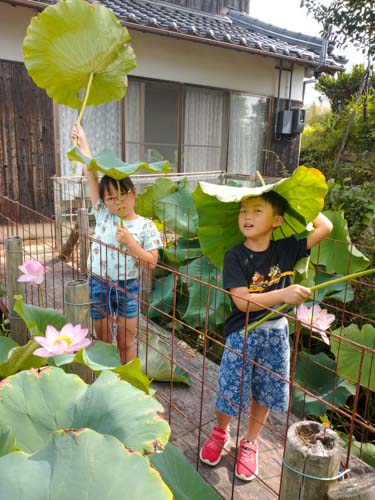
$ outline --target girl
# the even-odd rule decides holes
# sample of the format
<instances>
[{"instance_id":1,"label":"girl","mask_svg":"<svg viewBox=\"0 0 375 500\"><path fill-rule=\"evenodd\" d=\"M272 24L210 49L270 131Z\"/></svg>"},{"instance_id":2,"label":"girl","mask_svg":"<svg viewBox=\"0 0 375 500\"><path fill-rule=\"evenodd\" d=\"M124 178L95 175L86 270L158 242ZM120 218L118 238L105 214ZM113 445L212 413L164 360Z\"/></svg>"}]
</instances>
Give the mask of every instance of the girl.
<instances>
[{"instance_id":1,"label":"girl","mask_svg":"<svg viewBox=\"0 0 375 500\"><path fill-rule=\"evenodd\" d=\"M118 316L118 328L117 343L122 363L127 363L136 356L135 339L138 311L139 265L149 270L155 269L158 257L158 250L162 245L160 235L153 221L140 216L135 212L136 190L129 177L119 181L120 191L120 200L118 194L118 185L115 179L105 175L99 183L97 172L91 171L83 164L83 170L87 180L89 193L96 222L95 233L88 262L88 266L92 274L89 279L91 292L91 306L90 310L97 338L106 342L112 342L108 319L108 314ZM77 140L77 144L85 156L92 157L85 132L82 126L75 124L70 135ZM120 245L124 253L119 251Z\"/></svg>"}]
</instances>

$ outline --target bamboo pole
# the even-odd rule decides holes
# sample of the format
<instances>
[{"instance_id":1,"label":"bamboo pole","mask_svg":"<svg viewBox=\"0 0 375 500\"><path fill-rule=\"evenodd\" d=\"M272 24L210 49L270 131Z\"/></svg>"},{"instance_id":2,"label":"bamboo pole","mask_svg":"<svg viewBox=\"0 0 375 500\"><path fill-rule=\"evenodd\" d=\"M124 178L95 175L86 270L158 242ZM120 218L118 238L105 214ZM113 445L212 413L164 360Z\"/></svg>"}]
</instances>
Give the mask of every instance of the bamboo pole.
<instances>
[{"instance_id":1,"label":"bamboo pole","mask_svg":"<svg viewBox=\"0 0 375 500\"><path fill-rule=\"evenodd\" d=\"M340 458L340 448L338 435L318 422L308 421L294 423L288 430L281 482L280 495L280 500L326 500L328 496L328 490L335 482L339 476Z\"/></svg>"},{"instance_id":2,"label":"bamboo pole","mask_svg":"<svg viewBox=\"0 0 375 500\"><path fill-rule=\"evenodd\" d=\"M23 256L22 239L17 236L10 236L5 239L6 257L6 279L8 307L9 311L10 331L9 336L20 345L25 345L28 341L28 331L26 325L20 316L13 311L15 301L14 295L24 295L24 284L17 281L17 280L20 275L19 265L22 265L23 261Z\"/></svg>"},{"instance_id":3,"label":"bamboo pole","mask_svg":"<svg viewBox=\"0 0 375 500\"><path fill-rule=\"evenodd\" d=\"M87 280L72 280L65 283L64 288L64 313L67 320L74 325L80 324L84 328L89 328L90 319L89 318L89 285ZM93 373L87 366L77 363L71 363L70 368L71 372L77 374L87 383L91 383L93 380Z\"/></svg>"}]
</instances>

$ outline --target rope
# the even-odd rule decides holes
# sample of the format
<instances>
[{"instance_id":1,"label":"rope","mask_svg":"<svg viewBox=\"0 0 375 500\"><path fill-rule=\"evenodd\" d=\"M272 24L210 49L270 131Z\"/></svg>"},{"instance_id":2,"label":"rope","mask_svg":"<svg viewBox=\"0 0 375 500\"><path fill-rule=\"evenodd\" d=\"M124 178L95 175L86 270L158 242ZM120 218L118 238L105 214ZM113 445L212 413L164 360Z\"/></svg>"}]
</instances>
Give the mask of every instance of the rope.
<instances>
[{"instance_id":1,"label":"rope","mask_svg":"<svg viewBox=\"0 0 375 500\"><path fill-rule=\"evenodd\" d=\"M339 472L339 474L333 477L329 477L329 478L313 476L295 468L286 463L285 459L283 459L283 465L288 469L298 474L308 478L311 479L323 481L330 481L337 480L344 476L345 475L350 472L350 468L343 471Z\"/></svg>"}]
</instances>

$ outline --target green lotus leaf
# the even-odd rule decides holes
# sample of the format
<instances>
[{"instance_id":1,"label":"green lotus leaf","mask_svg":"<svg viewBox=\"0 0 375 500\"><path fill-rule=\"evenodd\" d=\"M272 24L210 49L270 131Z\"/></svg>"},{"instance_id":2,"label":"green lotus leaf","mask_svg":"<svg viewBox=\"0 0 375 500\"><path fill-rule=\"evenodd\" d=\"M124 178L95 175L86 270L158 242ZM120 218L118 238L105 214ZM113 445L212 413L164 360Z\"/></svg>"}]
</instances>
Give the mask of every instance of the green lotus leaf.
<instances>
[{"instance_id":1,"label":"green lotus leaf","mask_svg":"<svg viewBox=\"0 0 375 500\"><path fill-rule=\"evenodd\" d=\"M1 487L0 498L10 500L40 500L44 499L61 500L83 498L93 500L110 500L130 497L135 500L165 500L172 499L172 494L155 469L151 467L148 458L125 449L120 441L109 435L102 435L90 429L70 430L72 429L54 431L45 446L32 455L18 452L9 454L0 458L0 481ZM128 496L126 492L132 492Z\"/></svg>"},{"instance_id":2,"label":"green lotus leaf","mask_svg":"<svg viewBox=\"0 0 375 500\"><path fill-rule=\"evenodd\" d=\"M188 293L188 302L187 307L182 317L185 322L194 327L198 327L205 324L207 315L209 328L213 328L224 323L225 316L230 312L230 301L221 290L217 290L216 287L222 287L222 272L216 268L206 257L191 260L188 265L180 267L179 271L184 274L197 278L193 279L181 276L181 281L187 285Z\"/></svg>"},{"instance_id":3,"label":"green lotus leaf","mask_svg":"<svg viewBox=\"0 0 375 500\"><path fill-rule=\"evenodd\" d=\"M175 276L172 272L164 277L156 280L154 280L152 290L148 300L149 300L149 308L148 315L150 319L155 319L161 316L160 310L164 313L168 313L172 310L174 301L175 289Z\"/></svg>"},{"instance_id":4,"label":"green lotus leaf","mask_svg":"<svg viewBox=\"0 0 375 500\"><path fill-rule=\"evenodd\" d=\"M155 206L155 212L159 220L163 222L168 230L172 231L178 235L187 238L195 237L197 235L198 217L194 203L191 189L185 181L182 185L179 185L177 190L160 200Z\"/></svg>"},{"instance_id":5,"label":"green lotus leaf","mask_svg":"<svg viewBox=\"0 0 375 500\"><path fill-rule=\"evenodd\" d=\"M53 431L61 429L78 429L87 427L103 434L109 434L117 438L129 449L143 453L150 453L163 448L169 439L170 431L169 424L158 415L163 409L159 402L126 382L120 380L117 375L109 371L103 371L93 384L87 385L77 375L69 374L57 367L49 367L42 370L23 371L4 380L0 386L0 421L9 428L15 437L17 447L25 452L32 453L43 447Z\"/></svg>"},{"instance_id":6,"label":"green lotus leaf","mask_svg":"<svg viewBox=\"0 0 375 500\"><path fill-rule=\"evenodd\" d=\"M7 454L19 450L16 446L16 439L13 432L9 429L9 427L5 425L0 422L0 457Z\"/></svg>"},{"instance_id":7,"label":"green lotus leaf","mask_svg":"<svg viewBox=\"0 0 375 500\"><path fill-rule=\"evenodd\" d=\"M47 359L38 356L34 356L33 353L40 346L35 340L31 339L25 345L13 347L7 354L7 358L4 362L0 364L0 378L8 377L22 370L27 370L31 368L39 368L47 364Z\"/></svg>"},{"instance_id":8,"label":"green lotus leaf","mask_svg":"<svg viewBox=\"0 0 375 500\"><path fill-rule=\"evenodd\" d=\"M131 164L129 164L116 157L112 151L107 149L92 157L88 157L81 152L79 148L76 147L67 153L70 161L78 161L87 165L89 170L94 171L98 171L116 180L120 180L134 174L140 170L146 170L152 173L168 173L170 168L169 161L165 161L147 164L143 162L138 162Z\"/></svg>"},{"instance_id":9,"label":"green lotus leaf","mask_svg":"<svg viewBox=\"0 0 375 500\"><path fill-rule=\"evenodd\" d=\"M49 6L37 16L32 18L23 43L23 50L25 65L29 74L37 86L46 90L48 95L58 103L74 108L80 108L83 103L78 95L81 90L87 88L92 74L92 82L86 105L97 105L123 98L127 88L127 73L135 67L135 56L132 49L127 43L131 37L126 28L121 25L112 11L99 3L91 4L84 0L63 0Z\"/></svg>"},{"instance_id":10,"label":"green lotus leaf","mask_svg":"<svg viewBox=\"0 0 375 500\"><path fill-rule=\"evenodd\" d=\"M147 346L145 342L139 343L138 355L141 361L143 371L147 374L147 376L156 381L171 381L172 377L174 382L179 382L184 383L190 386L192 382L188 373L177 366L172 367L170 359L170 352L161 344L159 335L154 335L147 333Z\"/></svg>"},{"instance_id":11,"label":"green lotus leaf","mask_svg":"<svg viewBox=\"0 0 375 500\"><path fill-rule=\"evenodd\" d=\"M353 382L358 382L363 386L370 389L371 391L375 391L375 369L374 356L371 350L374 349L375 341L375 328L369 324L364 324L360 330L356 324L353 323L342 329L333 330L335 334L340 336L340 338L331 336L331 351L335 354L337 361L337 373ZM361 376L359 381L359 374L361 371ZM360 348L362 346L367 349ZM362 353L363 355L363 363L362 360Z\"/></svg>"},{"instance_id":12,"label":"green lotus leaf","mask_svg":"<svg viewBox=\"0 0 375 500\"><path fill-rule=\"evenodd\" d=\"M8 337L0 336L0 365L5 362L7 361L9 352L14 348L18 346L17 342L16 342L12 339Z\"/></svg>"},{"instance_id":13,"label":"green lotus leaf","mask_svg":"<svg viewBox=\"0 0 375 500\"><path fill-rule=\"evenodd\" d=\"M355 394L355 386L344 379L336 375L336 362L322 352L315 355L299 351L298 355L294 382L298 385L293 388L292 410L294 414L301 418L307 415L321 416L330 408L321 401L298 388L298 386L304 388L324 401L336 407L343 407L349 396Z\"/></svg>"},{"instance_id":14,"label":"green lotus leaf","mask_svg":"<svg viewBox=\"0 0 375 500\"><path fill-rule=\"evenodd\" d=\"M240 201L257 196L269 191L274 190L288 201L289 207L284 215L284 220L282 225L274 230L273 236L275 240L304 232L308 223L312 221L322 209L324 204L324 197L328 189L324 176L318 169L299 166L295 170L290 178L282 179L275 183L256 187L241 187L211 184L204 182L200 182L193 194L194 201L199 215L199 223L198 234L203 254L211 260L215 266L221 269L223 265L223 257L226 251L245 240L238 227L238 217Z\"/></svg>"},{"instance_id":15,"label":"green lotus leaf","mask_svg":"<svg viewBox=\"0 0 375 500\"><path fill-rule=\"evenodd\" d=\"M324 265L328 273L335 273L344 275L361 271L368 267L369 261L351 242L348 231L347 222L344 217L344 211L324 211L325 215L330 219L333 224L333 228L329 239L325 239L320 242L319 246L313 247L311 253L311 259L315 264Z\"/></svg>"},{"instance_id":16,"label":"green lotus leaf","mask_svg":"<svg viewBox=\"0 0 375 500\"><path fill-rule=\"evenodd\" d=\"M172 193L178 189L176 183L169 179L165 178L159 178L151 185L146 187L145 191L137 196L136 207L136 212L143 216L147 218L154 219L156 218L155 205L158 201Z\"/></svg>"},{"instance_id":17,"label":"green lotus leaf","mask_svg":"<svg viewBox=\"0 0 375 500\"><path fill-rule=\"evenodd\" d=\"M17 295L14 307L15 312L23 319L31 335L45 335L47 325L51 325L60 331L67 322L65 316L54 309L50 308L40 307L24 303L23 296Z\"/></svg>"},{"instance_id":18,"label":"green lotus leaf","mask_svg":"<svg viewBox=\"0 0 375 500\"><path fill-rule=\"evenodd\" d=\"M188 461L182 452L177 449L173 444L169 442L162 453L150 455L150 462L156 467L165 483L169 486L176 500L202 499L207 500L218 500L222 498L200 475Z\"/></svg>"}]
</instances>

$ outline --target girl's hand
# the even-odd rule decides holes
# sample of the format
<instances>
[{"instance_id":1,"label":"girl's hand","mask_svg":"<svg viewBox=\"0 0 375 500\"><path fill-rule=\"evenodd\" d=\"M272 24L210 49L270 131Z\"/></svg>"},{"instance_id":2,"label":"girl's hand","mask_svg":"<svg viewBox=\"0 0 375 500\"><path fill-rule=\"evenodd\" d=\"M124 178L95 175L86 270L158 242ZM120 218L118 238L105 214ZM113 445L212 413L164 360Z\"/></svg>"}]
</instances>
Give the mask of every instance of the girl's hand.
<instances>
[{"instance_id":1,"label":"girl's hand","mask_svg":"<svg viewBox=\"0 0 375 500\"><path fill-rule=\"evenodd\" d=\"M117 227L115 234L115 237L118 242L127 246L128 246L129 241L132 241L133 239L132 235L126 227Z\"/></svg>"},{"instance_id":2,"label":"girl's hand","mask_svg":"<svg viewBox=\"0 0 375 500\"><path fill-rule=\"evenodd\" d=\"M79 148L83 150L84 149L88 150L89 149L86 134L82 126L81 125L76 123L73 127L71 133L71 135L72 139L77 141L77 144Z\"/></svg>"},{"instance_id":3,"label":"girl's hand","mask_svg":"<svg viewBox=\"0 0 375 500\"><path fill-rule=\"evenodd\" d=\"M311 295L311 291L309 288L295 284L297 285L292 285L284 289L283 290L283 299L284 303L289 304L299 304L303 302Z\"/></svg>"}]
</instances>

